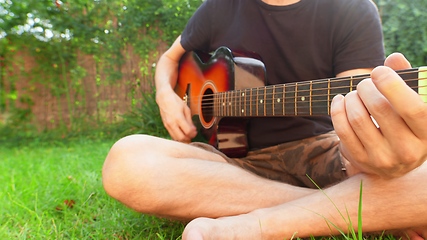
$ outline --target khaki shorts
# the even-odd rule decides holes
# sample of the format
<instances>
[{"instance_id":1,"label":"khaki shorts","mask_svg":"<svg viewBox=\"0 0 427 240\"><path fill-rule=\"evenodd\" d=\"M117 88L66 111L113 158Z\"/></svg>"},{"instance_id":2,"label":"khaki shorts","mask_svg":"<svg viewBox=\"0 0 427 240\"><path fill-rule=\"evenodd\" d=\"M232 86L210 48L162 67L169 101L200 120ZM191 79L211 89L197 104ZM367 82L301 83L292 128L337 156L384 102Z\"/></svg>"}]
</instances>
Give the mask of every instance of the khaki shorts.
<instances>
[{"instance_id":1,"label":"khaki shorts","mask_svg":"<svg viewBox=\"0 0 427 240\"><path fill-rule=\"evenodd\" d=\"M342 162L342 156L339 149L339 139L334 131L328 133L301 140L285 143L279 145L257 150L251 151L243 158L230 158L225 155L210 145L204 143L194 142L192 145L217 153L224 157L229 163L240 167L262 177L283 182L297 186L305 187L316 188L312 181L322 188L340 182L348 177Z\"/></svg>"}]
</instances>

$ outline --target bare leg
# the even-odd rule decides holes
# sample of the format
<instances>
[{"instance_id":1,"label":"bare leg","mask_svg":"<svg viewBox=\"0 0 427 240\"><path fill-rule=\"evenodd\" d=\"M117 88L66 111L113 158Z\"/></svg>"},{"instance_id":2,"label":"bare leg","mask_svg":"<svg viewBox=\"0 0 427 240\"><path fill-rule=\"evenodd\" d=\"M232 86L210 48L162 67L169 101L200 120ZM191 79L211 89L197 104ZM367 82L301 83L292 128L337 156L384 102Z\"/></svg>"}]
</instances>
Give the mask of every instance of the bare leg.
<instances>
[{"instance_id":1,"label":"bare leg","mask_svg":"<svg viewBox=\"0 0 427 240\"><path fill-rule=\"evenodd\" d=\"M112 196L136 211L158 215L183 219L193 219L200 216L209 217L217 217L235 215L249 212L259 208L270 207L310 194L313 190L291 186L262 178L225 162L221 156L190 145L145 135L133 135L119 140L111 149L106 159L103 169L103 182L105 190Z\"/></svg>"},{"instance_id":2,"label":"bare leg","mask_svg":"<svg viewBox=\"0 0 427 240\"><path fill-rule=\"evenodd\" d=\"M359 192L360 183L363 179L363 231L368 232L392 229L405 229L410 228L414 230L408 231L414 238L418 234L427 234L421 226L427 226L427 173L427 162L420 167L400 178L385 180L361 174L355 176L337 185L331 187L324 192L332 199L330 201L323 193L318 192L278 206L254 211L248 214L244 214L232 217L225 217L214 220L205 218L196 219L188 224L182 238L187 240L210 239L231 239L235 238L242 239L289 239L295 237L322 236L339 233L336 229L328 223L325 219L333 223L345 232L348 231L348 216L357 231ZM331 201L335 202L337 210ZM343 214L345 219L343 219L339 212Z\"/></svg>"},{"instance_id":3,"label":"bare leg","mask_svg":"<svg viewBox=\"0 0 427 240\"><path fill-rule=\"evenodd\" d=\"M427 226L424 226L420 227L416 227L408 229L400 230L388 231L385 233L390 234L391 234L397 237L401 237L404 240L423 240L427 238Z\"/></svg>"}]
</instances>

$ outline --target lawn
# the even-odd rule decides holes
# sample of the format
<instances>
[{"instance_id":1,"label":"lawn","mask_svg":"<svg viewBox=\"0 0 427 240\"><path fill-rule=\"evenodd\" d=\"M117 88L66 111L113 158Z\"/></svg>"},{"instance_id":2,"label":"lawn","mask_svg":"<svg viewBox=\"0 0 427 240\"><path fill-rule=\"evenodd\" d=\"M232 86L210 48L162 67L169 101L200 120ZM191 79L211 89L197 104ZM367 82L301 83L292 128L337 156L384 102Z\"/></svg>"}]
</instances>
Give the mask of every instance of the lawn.
<instances>
[{"instance_id":1,"label":"lawn","mask_svg":"<svg viewBox=\"0 0 427 240\"><path fill-rule=\"evenodd\" d=\"M113 140L96 140L80 139L69 141L51 141L47 142L34 140L14 146L13 144L4 144L0 146L0 239L180 239L183 225L179 223L140 214L134 212L107 196L103 189L101 181L101 170L103 162Z\"/></svg>"},{"instance_id":2,"label":"lawn","mask_svg":"<svg viewBox=\"0 0 427 240\"><path fill-rule=\"evenodd\" d=\"M167 239L180 239L184 227L181 223L137 213L125 207L108 196L103 189L101 179L102 164L109 149L115 140L92 140L82 137L74 140L46 140L36 139L13 143L0 141L0 239ZM367 239L385 239L394 240L393 236L383 236L379 237L367 237ZM353 239L353 236L345 237L315 238L317 239Z\"/></svg>"}]
</instances>

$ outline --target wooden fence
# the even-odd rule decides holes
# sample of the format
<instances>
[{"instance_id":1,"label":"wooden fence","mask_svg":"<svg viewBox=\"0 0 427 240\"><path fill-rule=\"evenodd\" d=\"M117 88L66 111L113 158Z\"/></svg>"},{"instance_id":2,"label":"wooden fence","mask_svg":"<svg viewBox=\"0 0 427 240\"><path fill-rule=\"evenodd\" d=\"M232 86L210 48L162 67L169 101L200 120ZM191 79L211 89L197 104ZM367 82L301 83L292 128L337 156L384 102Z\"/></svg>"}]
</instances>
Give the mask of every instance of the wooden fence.
<instances>
[{"instance_id":1,"label":"wooden fence","mask_svg":"<svg viewBox=\"0 0 427 240\"><path fill-rule=\"evenodd\" d=\"M42 84L31 76L31 70L37 66L36 60L25 51L21 51L14 55L12 61L8 61L9 65L3 66L2 77L3 93L7 96L3 116L8 114L13 109L26 110L31 116L30 120L39 130L55 128L61 126L71 127L78 123L111 123L120 121L121 115L129 111L135 103L142 100L142 92L152 91L154 69L149 69L148 74L141 74L140 68L141 58L133 53L130 47L125 53L126 59L120 70L122 78L115 81L109 81L102 66L99 66L91 55L79 55L77 59L78 65L84 69L86 73L84 77L79 80L77 90L70 77L61 76L53 81L62 81L62 84L68 84L69 91L59 94L52 91L50 87ZM154 63L158 60L154 58L150 60ZM160 52L164 51L164 47L157 50Z\"/></svg>"}]
</instances>

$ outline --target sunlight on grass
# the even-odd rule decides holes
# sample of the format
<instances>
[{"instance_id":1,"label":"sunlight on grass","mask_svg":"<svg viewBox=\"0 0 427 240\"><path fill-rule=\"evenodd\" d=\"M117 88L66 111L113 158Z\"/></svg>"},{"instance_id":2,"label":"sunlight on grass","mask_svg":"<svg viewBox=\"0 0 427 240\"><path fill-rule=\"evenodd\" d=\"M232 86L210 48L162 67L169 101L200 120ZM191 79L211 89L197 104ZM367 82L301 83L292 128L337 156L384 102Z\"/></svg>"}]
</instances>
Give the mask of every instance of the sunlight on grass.
<instances>
[{"instance_id":1,"label":"sunlight on grass","mask_svg":"<svg viewBox=\"0 0 427 240\"><path fill-rule=\"evenodd\" d=\"M21 239L25 238L38 239L179 239L183 228L182 224L139 214L134 212L107 196L102 187L101 178L101 168L106 155L113 141L96 141L82 140L69 143L57 142L39 145L31 143L24 147L14 148L0 146L0 168L3 172L0 176L0 213L2 217L0 221L0 239Z\"/></svg>"},{"instance_id":2,"label":"sunlight on grass","mask_svg":"<svg viewBox=\"0 0 427 240\"><path fill-rule=\"evenodd\" d=\"M357 219L358 226L357 228L357 233L354 228L353 223L347 208L346 209L346 216L343 214L335 203L327 194L311 177L307 175L310 180L322 193L331 203L340 216L347 225L347 231L345 231L340 228L330 220L324 216L314 212L313 213L323 218L326 222L331 230L332 232L332 227L339 232L341 236L331 236L331 239L336 240L340 239L349 240L354 240L373 239L380 240L382 239L395 240L395 237L391 235L385 235L384 232L380 233L376 233L368 235L365 237L362 230L363 222L362 210L363 206L363 181L360 182L359 193L358 210L357 214L358 218ZM313 236L311 239L315 239ZM312 210L304 209L310 211ZM347 234L344 232L348 232Z\"/></svg>"},{"instance_id":3,"label":"sunlight on grass","mask_svg":"<svg viewBox=\"0 0 427 240\"><path fill-rule=\"evenodd\" d=\"M103 162L108 151L114 142L113 140L91 140L83 138L69 141L62 140L58 141L52 140L48 142L35 139L27 143L20 143L15 148L12 144L0 145L0 207L0 239L149 239L181 239L184 224L141 214L132 211L108 196L104 191L101 180L101 171ZM362 234L353 234L334 237L310 238L313 239L362 239ZM380 237L367 239L394 239L381 235Z\"/></svg>"}]
</instances>

